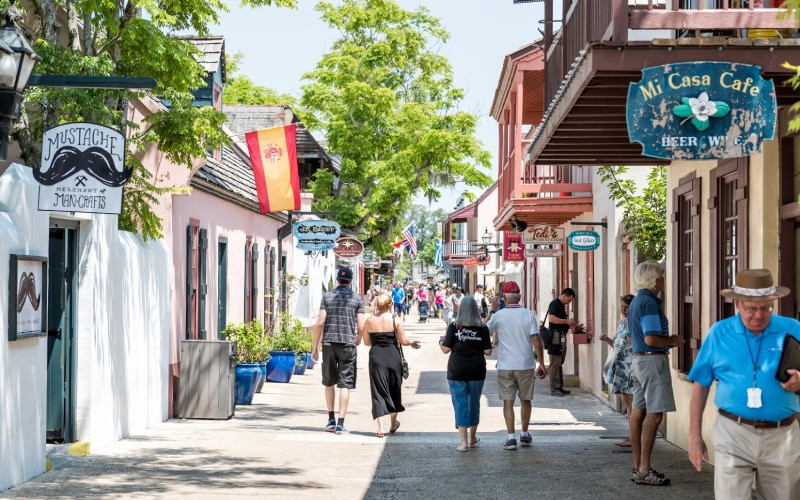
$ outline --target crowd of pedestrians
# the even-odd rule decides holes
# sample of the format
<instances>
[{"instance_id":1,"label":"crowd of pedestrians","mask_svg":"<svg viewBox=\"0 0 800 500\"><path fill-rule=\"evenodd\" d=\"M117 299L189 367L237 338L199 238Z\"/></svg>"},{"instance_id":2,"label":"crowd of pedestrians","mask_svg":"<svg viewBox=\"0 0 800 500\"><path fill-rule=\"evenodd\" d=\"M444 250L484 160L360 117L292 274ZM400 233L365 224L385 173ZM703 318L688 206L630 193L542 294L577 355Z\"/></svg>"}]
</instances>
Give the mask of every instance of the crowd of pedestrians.
<instances>
[{"instance_id":1,"label":"crowd of pedestrians","mask_svg":"<svg viewBox=\"0 0 800 500\"><path fill-rule=\"evenodd\" d=\"M566 333L583 327L567 313L577 294L567 287L550 304L541 326L534 312L520 306L521 290L513 280L500 284L497 295L478 286L471 296L460 287L428 286L406 289L400 282L382 291L372 287L366 297L374 313L365 319L365 301L351 290L352 271L344 267L337 272L338 287L323 296L318 324L314 331L313 356L316 360L323 345L322 371L328 415L326 429L340 434L349 432L344 423L350 394L356 383L356 347L362 340L369 347L369 370L373 416L377 424L377 437L398 431L397 414L403 411L401 385L408 372L401 347L420 348L420 342L407 339L403 324L412 302L429 302L436 317L442 319L447 327L439 342L441 351L448 355L447 378L459 441L457 452L466 452L482 443L477 431L480 420L480 402L487 373L486 357L497 351L496 377L507 433L503 448L511 450L533 444L529 428L535 380L550 375L550 396L562 397L571 393L564 388L562 366L567 352ZM704 409L713 382L717 380L715 404L719 412L712 433L715 454L715 496L721 499L757 498L800 499L800 426L796 423L800 407L800 371L778 369L785 342L792 338L800 342L800 322L773 314L773 301L790 293L787 288L774 285L768 270L746 270L737 272L735 286L720 293L736 303L737 314L714 324L703 342L688 377L695 384L691 402L689 458L698 472L709 455L701 433ZM667 486L671 480L653 467L654 443L665 413L676 411L668 352L684 343L683 337L671 333L660 296L666 282L663 266L654 260L639 263L633 275L638 294L621 296L619 306L621 319L614 337L600 336L612 348L603 374L613 393L621 395L629 420L629 436L616 445L633 448L630 480L640 485ZM517 440L514 401L520 400L520 432ZM338 421L334 415L336 388L340 389ZM549 372L545 368L544 349L549 353ZM390 416L389 427L383 427L382 418Z\"/></svg>"}]
</instances>

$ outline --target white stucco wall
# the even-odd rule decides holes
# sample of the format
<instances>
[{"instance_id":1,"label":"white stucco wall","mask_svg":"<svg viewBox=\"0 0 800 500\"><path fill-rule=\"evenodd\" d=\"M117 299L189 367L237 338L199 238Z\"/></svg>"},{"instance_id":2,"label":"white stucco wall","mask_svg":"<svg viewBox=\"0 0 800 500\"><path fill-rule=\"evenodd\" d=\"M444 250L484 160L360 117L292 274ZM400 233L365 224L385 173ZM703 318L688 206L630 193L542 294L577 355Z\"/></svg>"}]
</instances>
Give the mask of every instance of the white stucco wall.
<instances>
[{"instance_id":1,"label":"white stucco wall","mask_svg":"<svg viewBox=\"0 0 800 500\"><path fill-rule=\"evenodd\" d=\"M11 343L7 342L8 265L10 253L47 256L50 217L78 220L80 224L77 279L78 297L75 322L76 376L76 439L90 442L95 448L145 429L151 424L165 420L167 413L167 382L171 256L162 241L144 243L138 236L117 230L117 217L112 215L86 215L77 219L68 214L41 212L37 211L38 187L29 168L13 164L0 179L0 334L0 490L31 478L45 471L46 402L47 388L47 338L28 339Z\"/></svg>"},{"instance_id":2,"label":"white stucco wall","mask_svg":"<svg viewBox=\"0 0 800 500\"><path fill-rule=\"evenodd\" d=\"M47 338L43 337L8 342L9 264L10 254L46 256L48 252L48 214L37 210L38 191L30 170L19 165L12 165L0 178L0 491L45 472L46 398L47 374Z\"/></svg>"}]
</instances>

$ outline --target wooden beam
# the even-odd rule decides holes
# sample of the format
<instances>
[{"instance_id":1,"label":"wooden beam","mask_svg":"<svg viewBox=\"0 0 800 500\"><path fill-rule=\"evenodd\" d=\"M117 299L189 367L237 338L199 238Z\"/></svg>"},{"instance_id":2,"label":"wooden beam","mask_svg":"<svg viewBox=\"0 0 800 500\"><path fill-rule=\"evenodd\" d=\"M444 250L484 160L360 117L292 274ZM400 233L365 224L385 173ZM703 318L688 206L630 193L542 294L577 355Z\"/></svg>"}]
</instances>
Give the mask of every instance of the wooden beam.
<instances>
[{"instance_id":1,"label":"wooden beam","mask_svg":"<svg viewBox=\"0 0 800 500\"><path fill-rule=\"evenodd\" d=\"M628 12L629 18L629 28L634 29L660 29L703 30L707 31L716 30L759 29L795 29L795 19L793 15L789 15L784 19L778 19L778 15L786 13L785 9L760 8L751 10L747 9L727 9L681 10L677 11L659 10L632 9Z\"/></svg>"}]
</instances>

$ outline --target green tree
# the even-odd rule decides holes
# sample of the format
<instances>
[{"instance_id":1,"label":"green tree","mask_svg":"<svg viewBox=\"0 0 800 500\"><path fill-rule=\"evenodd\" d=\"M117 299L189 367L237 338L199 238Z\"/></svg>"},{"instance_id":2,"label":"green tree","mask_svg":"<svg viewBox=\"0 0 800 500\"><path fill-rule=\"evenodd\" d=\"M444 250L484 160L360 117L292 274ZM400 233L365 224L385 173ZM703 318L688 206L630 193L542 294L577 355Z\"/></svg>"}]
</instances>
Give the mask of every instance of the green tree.
<instances>
[{"instance_id":1,"label":"green tree","mask_svg":"<svg viewBox=\"0 0 800 500\"><path fill-rule=\"evenodd\" d=\"M220 23L219 15L228 8L221 0L182 0L178 2L127 0L30 0L31 10L27 14L28 39L35 40L34 49L43 59L35 69L39 74L151 76L159 82L153 93L163 97L170 109L149 116L141 130L128 119L128 102L141 92L50 88L32 88L27 92L25 111L12 129L13 136L20 145L22 158L28 165L37 166L40 160L42 131L62 123L87 121L108 126L129 134L126 167L134 170L131 179L126 186L119 224L121 229L138 232L146 239L161 237L162 223L152 210L158 196L167 190L155 188L151 174L144 168L139 155L147 144L155 144L171 161L190 167L193 159L205 157L209 150L216 149L228 141L221 129L225 116L211 107L192 107L192 91L203 86L205 74L196 59L197 51L189 42L170 36L170 32L189 31L207 36L209 26ZM293 7L297 0L242 0L242 5L254 7L269 5ZM67 24L62 26L58 12L66 12ZM60 45L62 33L68 44Z\"/></svg>"},{"instance_id":2,"label":"green tree","mask_svg":"<svg viewBox=\"0 0 800 500\"><path fill-rule=\"evenodd\" d=\"M368 245L384 254L398 231L397 222L409 207L414 194L422 193L430 199L439 199L439 187L463 181L467 186L488 187L492 179L483 171L490 167L490 156L475 137L476 117L457 108L464 92L454 86L451 66L438 52L439 46L447 40L448 34L423 6L415 11L406 11L390 0L345 0L339 7L323 1L316 6L324 21L341 35L317 64L316 69L306 75L301 102L306 110L305 125L324 131L331 152L341 157L339 180L327 171L317 171L313 185L316 209L337 212L337 220L344 229L365 235Z\"/></svg>"},{"instance_id":3,"label":"green tree","mask_svg":"<svg viewBox=\"0 0 800 500\"><path fill-rule=\"evenodd\" d=\"M604 166L597 170L604 184L609 188L611 196L615 201L617 206L623 209L622 222L626 231L630 231L639 253L647 259L662 260L666 253L666 222L667 218L666 199L666 167L653 167L648 176L648 183L638 194L633 180L621 177L628 171L627 167L621 166Z\"/></svg>"},{"instance_id":4,"label":"green tree","mask_svg":"<svg viewBox=\"0 0 800 500\"><path fill-rule=\"evenodd\" d=\"M230 105L289 105L297 112L299 108L299 100L290 94L280 93L272 89L255 84L250 77L240 74L240 66L245 54L238 52L231 56L228 62L228 78L223 95L223 104Z\"/></svg>"},{"instance_id":5,"label":"green tree","mask_svg":"<svg viewBox=\"0 0 800 500\"><path fill-rule=\"evenodd\" d=\"M435 244L436 238L441 236L438 231L438 224L443 221L448 217L448 213L442 209L431 210L422 205L412 205L403 215L398 223L397 232L398 232L413 222L419 258L428 264L434 264Z\"/></svg>"}]
</instances>

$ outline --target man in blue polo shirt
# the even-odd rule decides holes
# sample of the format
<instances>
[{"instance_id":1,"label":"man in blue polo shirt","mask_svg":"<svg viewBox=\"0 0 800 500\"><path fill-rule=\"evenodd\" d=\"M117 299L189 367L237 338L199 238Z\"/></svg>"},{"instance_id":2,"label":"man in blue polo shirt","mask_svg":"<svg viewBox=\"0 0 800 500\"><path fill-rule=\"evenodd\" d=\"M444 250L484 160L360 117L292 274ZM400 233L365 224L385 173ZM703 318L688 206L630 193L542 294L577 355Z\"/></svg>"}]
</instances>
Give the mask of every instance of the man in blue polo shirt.
<instances>
[{"instance_id":1,"label":"man in blue polo shirt","mask_svg":"<svg viewBox=\"0 0 800 500\"><path fill-rule=\"evenodd\" d=\"M720 415L716 420L711 435L715 452L715 495L717 499L750 498L754 477L758 499L800 499L800 429L795 421L800 405L796 392L800 390L800 372L787 369L789 380L782 384L775 378L785 338L790 335L800 340L800 323L793 319L772 314L773 301L791 293L788 288L773 285L772 275L767 269L738 271L734 288L721 291L722 296L735 300L738 314L715 323L706 336L689 375L694 387L690 408L690 428L689 457L698 471L702 470L702 461L709 458L702 434L702 419L711 384L718 380L714 402Z\"/></svg>"},{"instance_id":2,"label":"man in blue polo shirt","mask_svg":"<svg viewBox=\"0 0 800 500\"><path fill-rule=\"evenodd\" d=\"M668 349L684 344L682 337L669 335L667 319L663 312L658 294L663 290L665 278L661 264L652 259L638 265L634 274L634 279L639 292L630 305L628 322L634 355L632 370L634 382L634 392L629 426L634 466L631 479L638 484L660 486L667 486L671 481L651 467L651 456L658 428L662 421L665 412L676 411L668 359Z\"/></svg>"},{"instance_id":3,"label":"man in blue polo shirt","mask_svg":"<svg viewBox=\"0 0 800 500\"><path fill-rule=\"evenodd\" d=\"M399 318L404 319L405 307L405 302L406 294L405 290L401 286L399 282L394 284L394 288L391 295L393 300L394 308L395 315L401 317Z\"/></svg>"}]
</instances>

